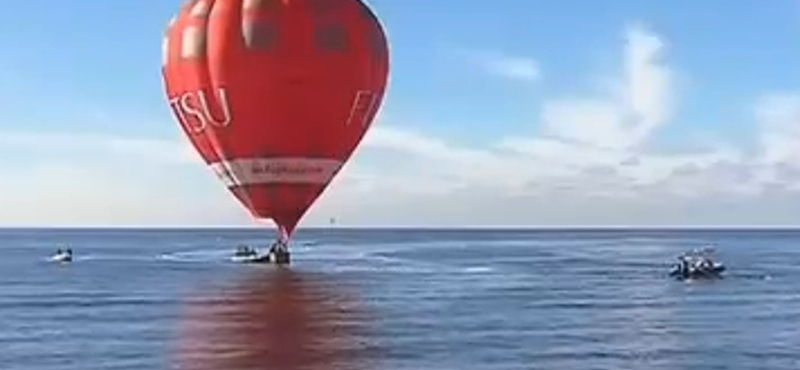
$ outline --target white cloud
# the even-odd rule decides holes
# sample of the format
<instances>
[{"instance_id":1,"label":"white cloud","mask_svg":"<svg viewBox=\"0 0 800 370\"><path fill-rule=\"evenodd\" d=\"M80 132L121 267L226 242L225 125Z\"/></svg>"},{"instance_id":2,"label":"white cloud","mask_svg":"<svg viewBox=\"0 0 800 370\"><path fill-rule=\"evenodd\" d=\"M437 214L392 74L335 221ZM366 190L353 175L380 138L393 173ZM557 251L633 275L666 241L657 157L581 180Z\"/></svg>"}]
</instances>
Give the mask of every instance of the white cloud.
<instances>
[{"instance_id":1,"label":"white cloud","mask_svg":"<svg viewBox=\"0 0 800 370\"><path fill-rule=\"evenodd\" d=\"M553 100L546 103L542 119L547 133L565 140L571 140L582 144L618 150L629 150L645 143L652 133L668 121L672 113L675 93L672 81L672 71L661 59L664 45L660 38L637 24L627 29L624 58L623 74L612 86L611 93L601 96Z\"/></svg>"},{"instance_id":2,"label":"white cloud","mask_svg":"<svg viewBox=\"0 0 800 370\"><path fill-rule=\"evenodd\" d=\"M763 159L767 164L786 163L795 163L800 164L800 92L794 93L788 93L768 95L761 98L756 107L756 117L761 129L760 142L763 153Z\"/></svg>"},{"instance_id":3,"label":"white cloud","mask_svg":"<svg viewBox=\"0 0 800 370\"><path fill-rule=\"evenodd\" d=\"M137 159L166 163L195 163L201 160L198 154L190 147L177 140L165 140L141 138L130 138L88 133L72 134L66 133L16 132L3 132L0 136L0 149L8 151L22 151L35 149L38 154L51 153L57 158L59 154L73 154L77 151L93 156L100 154L107 154L125 156Z\"/></svg>"},{"instance_id":4,"label":"white cloud","mask_svg":"<svg viewBox=\"0 0 800 370\"><path fill-rule=\"evenodd\" d=\"M656 150L651 141L658 130L669 124L678 108L675 74L666 59L665 40L639 23L626 29L622 69L600 93L551 98L543 102L538 131L527 137L513 136L479 147L463 146L388 122L380 122L370 131L357 155L308 214L304 225L324 223L333 216L343 224L490 225L618 224L791 224L800 218L800 178L800 92L765 94L754 106L758 143L752 150L715 139L700 149L677 151ZM5 224L64 223L190 223L199 224L248 222L249 217L182 139L157 140L85 135L49 135L37 134L0 134L0 156L5 148L26 148L71 160L50 160L32 168L15 168L12 163L0 163L0 170L15 175L0 177L0 222ZM538 64L524 58L511 62L488 53L480 60L493 71L530 80L538 77Z\"/></svg>"},{"instance_id":5,"label":"white cloud","mask_svg":"<svg viewBox=\"0 0 800 370\"><path fill-rule=\"evenodd\" d=\"M666 41L641 24L634 24L627 29L622 72L602 94L551 99L543 102L540 132L530 137L508 137L487 150L461 148L426 136L402 134L385 125L373 137L381 138L366 144L384 148L406 148L406 153L416 159L409 172L401 174L407 180L417 176L416 182L435 186L433 179L445 177L455 179L448 182L447 196L415 197L420 203L404 203L397 206L421 206L427 211L417 216L428 218L433 207L450 214L439 218L458 223L512 223L535 224L566 223L579 224L718 223L735 222L754 223L795 222L800 210L790 218L780 212L770 215L762 204L777 204L775 200L786 201L788 192L795 191L800 180L800 172L792 169L800 163L800 121L800 99L788 93L766 98L756 106L761 145L754 153L724 142L714 142L702 149L680 152L657 152L649 142L659 129L670 123L677 108L675 74L665 59ZM734 207L739 213L719 212ZM402 222L416 222L412 216Z\"/></svg>"},{"instance_id":6,"label":"white cloud","mask_svg":"<svg viewBox=\"0 0 800 370\"><path fill-rule=\"evenodd\" d=\"M490 73L510 79L530 82L537 81L540 77L540 69L539 64L534 58L526 57L514 56L503 53L484 51L472 51L463 53L471 60Z\"/></svg>"},{"instance_id":7,"label":"white cloud","mask_svg":"<svg viewBox=\"0 0 800 370\"><path fill-rule=\"evenodd\" d=\"M44 225L60 225L171 224L178 223L203 224L247 221L247 217L242 217L225 202L226 191L213 184L214 176L204 169L198 155L188 146L177 140L139 139L90 134L35 133L3 132L0 136L0 158L21 157L14 161L8 160L0 161L0 171L7 175L0 177L0 225L9 226Z\"/></svg>"}]
</instances>

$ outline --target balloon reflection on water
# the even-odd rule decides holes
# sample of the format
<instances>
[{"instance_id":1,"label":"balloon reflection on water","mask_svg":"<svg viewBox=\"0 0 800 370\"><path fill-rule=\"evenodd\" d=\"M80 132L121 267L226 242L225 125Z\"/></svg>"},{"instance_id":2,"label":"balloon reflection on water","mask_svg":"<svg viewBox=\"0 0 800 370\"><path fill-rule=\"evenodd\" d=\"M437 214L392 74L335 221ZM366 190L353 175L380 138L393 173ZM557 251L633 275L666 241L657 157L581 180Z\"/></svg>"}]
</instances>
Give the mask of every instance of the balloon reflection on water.
<instances>
[{"instance_id":1,"label":"balloon reflection on water","mask_svg":"<svg viewBox=\"0 0 800 370\"><path fill-rule=\"evenodd\" d=\"M369 317L345 285L335 279L284 269L260 270L231 287L206 289L200 297L192 297L187 301L180 330L176 356L177 368L189 370L235 369L244 370L346 369L351 370L375 368L371 360L377 358L377 348L370 339Z\"/></svg>"}]
</instances>

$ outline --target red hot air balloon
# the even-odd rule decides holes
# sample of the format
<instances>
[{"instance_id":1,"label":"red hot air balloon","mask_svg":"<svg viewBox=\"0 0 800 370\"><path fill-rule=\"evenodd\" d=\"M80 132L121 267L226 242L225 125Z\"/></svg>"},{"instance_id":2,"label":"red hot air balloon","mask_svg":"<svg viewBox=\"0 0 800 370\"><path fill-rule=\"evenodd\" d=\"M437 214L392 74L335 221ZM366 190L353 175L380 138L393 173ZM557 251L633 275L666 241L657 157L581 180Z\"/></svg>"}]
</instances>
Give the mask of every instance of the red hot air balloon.
<instances>
[{"instance_id":1,"label":"red hot air balloon","mask_svg":"<svg viewBox=\"0 0 800 370\"><path fill-rule=\"evenodd\" d=\"M258 219L273 219L278 226L282 242L288 241L300 220L348 160L371 125L381 105L387 85L389 70L389 55L386 37L379 20L361 0L191 0L186 2L168 26L163 47L163 77L170 107L192 144L235 196Z\"/></svg>"}]
</instances>

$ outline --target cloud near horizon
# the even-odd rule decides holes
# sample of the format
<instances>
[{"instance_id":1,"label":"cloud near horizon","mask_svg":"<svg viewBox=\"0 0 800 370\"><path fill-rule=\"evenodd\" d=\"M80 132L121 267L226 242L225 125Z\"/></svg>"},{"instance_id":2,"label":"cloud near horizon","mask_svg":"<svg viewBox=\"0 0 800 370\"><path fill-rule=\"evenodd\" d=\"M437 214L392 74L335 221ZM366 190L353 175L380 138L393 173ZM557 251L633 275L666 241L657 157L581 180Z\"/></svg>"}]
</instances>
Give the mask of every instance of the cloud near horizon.
<instances>
[{"instance_id":1,"label":"cloud near horizon","mask_svg":"<svg viewBox=\"0 0 800 370\"><path fill-rule=\"evenodd\" d=\"M486 226L598 225L794 225L800 217L800 91L766 91L754 97L751 119L757 127L753 143L738 143L706 138L700 147L664 148L656 140L660 130L671 124L680 108L678 72L670 65L666 39L639 22L627 27L620 50L623 62L617 75L600 76L603 83L592 93L545 98L541 103L541 114L527 135L513 135L478 146L461 144L384 119L374 125L355 156L306 217L302 225L324 224L333 216L343 225ZM20 169L12 163L0 164L5 175L0 182L0 225L150 225L159 224L226 225L251 223L248 215L200 160L176 130L174 140L35 132L3 132L0 136L0 150L23 148L49 154L48 159ZM473 60L488 73L530 82L540 79L539 63L528 57L505 57L503 52L491 52Z\"/></svg>"}]
</instances>

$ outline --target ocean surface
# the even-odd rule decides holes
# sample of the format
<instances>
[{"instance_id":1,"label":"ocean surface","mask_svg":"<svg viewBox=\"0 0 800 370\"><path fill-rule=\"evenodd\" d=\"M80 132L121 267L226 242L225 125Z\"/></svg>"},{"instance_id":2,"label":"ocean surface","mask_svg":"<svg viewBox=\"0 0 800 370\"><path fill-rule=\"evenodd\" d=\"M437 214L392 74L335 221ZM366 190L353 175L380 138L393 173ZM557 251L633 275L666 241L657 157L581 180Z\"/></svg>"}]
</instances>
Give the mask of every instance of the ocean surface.
<instances>
[{"instance_id":1,"label":"ocean surface","mask_svg":"<svg viewBox=\"0 0 800 370\"><path fill-rule=\"evenodd\" d=\"M377 369L395 370L636 369L800 369L800 231L627 231L301 230L293 242L293 266L239 265L228 260L237 243L269 243L272 233L256 230L14 230L0 230L0 370L89 369L262 369L266 370ZM724 280L682 283L666 276L675 256L688 249L712 245L729 268ZM76 259L72 264L53 264L46 259L61 245L73 247Z\"/></svg>"}]
</instances>

